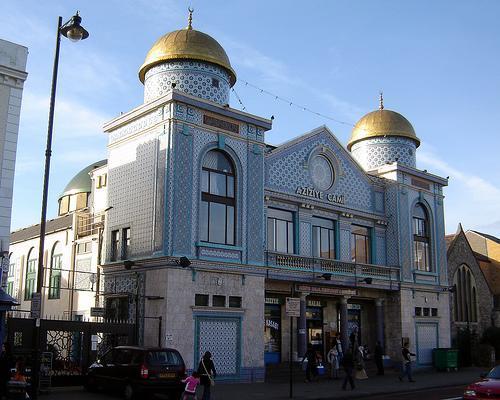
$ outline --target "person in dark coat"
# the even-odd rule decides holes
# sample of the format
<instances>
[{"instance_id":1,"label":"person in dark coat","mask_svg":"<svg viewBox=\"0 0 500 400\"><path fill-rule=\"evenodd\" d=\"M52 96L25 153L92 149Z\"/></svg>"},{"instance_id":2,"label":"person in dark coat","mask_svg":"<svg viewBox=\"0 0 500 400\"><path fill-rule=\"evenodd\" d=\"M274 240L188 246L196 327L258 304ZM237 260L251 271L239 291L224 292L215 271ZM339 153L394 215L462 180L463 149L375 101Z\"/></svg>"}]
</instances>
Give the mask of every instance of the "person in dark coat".
<instances>
[{"instance_id":1,"label":"person in dark coat","mask_svg":"<svg viewBox=\"0 0 500 400\"><path fill-rule=\"evenodd\" d=\"M377 368L377 375L384 375L383 356L383 349L381 344L379 340L378 342L377 340L374 353L374 357Z\"/></svg>"},{"instance_id":2,"label":"person in dark coat","mask_svg":"<svg viewBox=\"0 0 500 400\"><path fill-rule=\"evenodd\" d=\"M203 356L199 364L197 372L200 376L201 385L203 386L203 393L202 400L210 400L212 380L217 376L214 364L211 358L211 354L208 350Z\"/></svg>"},{"instance_id":3,"label":"person in dark coat","mask_svg":"<svg viewBox=\"0 0 500 400\"><path fill-rule=\"evenodd\" d=\"M317 361L318 361L316 352L311 344L309 344L306 353L304 354L302 364L307 360L306 373L306 378L305 382L311 382L316 375Z\"/></svg>"},{"instance_id":4,"label":"person in dark coat","mask_svg":"<svg viewBox=\"0 0 500 400\"><path fill-rule=\"evenodd\" d=\"M342 389L346 391L347 384L349 381L352 391L355 388L354 381L352 376L354 367L354 357L351 348L344 353L344 356L342 362L345 373L345 377L342 385Z\"/></svg>"},{"instance_id":5,"label":"person in dark coat","mask_svg":"<svg viewBox=\"0 0 500 400\"><path fill-rule=\"evenodd\" d=\"M7 395L7 384L11 377L11 369L15 367L15 362L10 350L10 347L8 343L2 344L2 352L0 356L0 398Z\"/></svg>"}]
</instances>

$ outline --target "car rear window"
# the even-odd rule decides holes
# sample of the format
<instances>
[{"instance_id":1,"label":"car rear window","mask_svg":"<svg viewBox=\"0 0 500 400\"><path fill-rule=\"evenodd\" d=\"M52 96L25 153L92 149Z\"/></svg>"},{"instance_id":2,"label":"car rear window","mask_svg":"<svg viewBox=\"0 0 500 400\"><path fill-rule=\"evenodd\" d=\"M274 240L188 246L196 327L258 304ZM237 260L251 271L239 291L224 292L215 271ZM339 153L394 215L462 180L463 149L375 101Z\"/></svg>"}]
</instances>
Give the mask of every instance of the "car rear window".
<instances>
[{"instance_id":1,"label":"car rear window","mask_svg":"<svg viewBox=\"0 0 500 400\"><path fill-rule=\"evenodd\" d=\"M152 366L169 364L167 365L182 365L183 361L179 354L174 351L156 351L152 352L148 352L146 358L146 362Z\"/></svg>"}]
</instances>

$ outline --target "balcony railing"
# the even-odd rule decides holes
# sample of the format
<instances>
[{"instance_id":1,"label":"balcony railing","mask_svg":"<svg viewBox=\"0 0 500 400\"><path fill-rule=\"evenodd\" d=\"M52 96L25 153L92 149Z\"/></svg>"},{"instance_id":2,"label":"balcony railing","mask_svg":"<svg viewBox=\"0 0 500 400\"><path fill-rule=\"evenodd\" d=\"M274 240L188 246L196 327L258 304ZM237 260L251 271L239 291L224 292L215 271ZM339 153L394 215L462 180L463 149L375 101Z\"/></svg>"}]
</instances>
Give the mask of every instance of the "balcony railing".
<instances>
[{"instance_id":1,"label":"balcony railing","mask_svg":"<svg viewBox=\"0 0 500 400\"><path fill-rule=\"evenodd\" d=\"M399 268L368 264L362 264L322 258L314 258L291 254L271 252L267 252L267 265L274 267L299 270L322 274L329 273L333 275L339 275L363 278L371 278L379 280L395 281L399 281Z\"/></svg>"},{"instance_id":2,"label":"balcony railing","mask_svg":"<svg viewBox=\"0 0 500 400\"><path fill-rule=\"evenodd\" d=\"M104 221L105 215L101 213L97 214L83 212L77 214L76 219L77 217L76 225L77 223L77 236L82 237L97 234L99 229L104 227Z\"/></svg>"}]
</instances>

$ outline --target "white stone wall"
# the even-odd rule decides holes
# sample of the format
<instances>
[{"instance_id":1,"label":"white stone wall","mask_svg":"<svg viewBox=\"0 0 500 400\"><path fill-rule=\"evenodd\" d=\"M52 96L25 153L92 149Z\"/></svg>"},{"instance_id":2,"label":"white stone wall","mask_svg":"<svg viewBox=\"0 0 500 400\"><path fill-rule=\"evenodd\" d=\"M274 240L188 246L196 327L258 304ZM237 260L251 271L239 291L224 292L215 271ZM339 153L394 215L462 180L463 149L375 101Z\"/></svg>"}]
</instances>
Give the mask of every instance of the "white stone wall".
<instances>
[{"instance_id":1,"label":"white stone wall","mask_svg":"<svg viewBox=\"0 0 500 400\"><path fill-rule=\"evenodd\" d=\"M26 67L28 48L0 39L0 174L0 251L7 251L9 246L13 187L15 165L23 86L26 76Z\"/></svg>"},{"instance_id":2,"label":"white stone wall","mask_svg":"<svg viewBox=\"0 0 500 400\"><path fill-rule=\"evenodd\" d=\"M187 368L193 368L195 360L195 316L200 313L215 317L229 314L241 316L241 368L262 368L264 364L264 278L251 276L213 272L197 271L194 276L191 269L170 268L158 270L148 271L146 275L146 296L162 296L165 300L146 300L145 313L146 317L163 317L162 345L179 349L186 363ZM195 297L196 293L211 295L242 296L242 308L195 307ZM145 334L145 345L158 345L157 319L146 319Z\"/></svg>"}]
</instances>

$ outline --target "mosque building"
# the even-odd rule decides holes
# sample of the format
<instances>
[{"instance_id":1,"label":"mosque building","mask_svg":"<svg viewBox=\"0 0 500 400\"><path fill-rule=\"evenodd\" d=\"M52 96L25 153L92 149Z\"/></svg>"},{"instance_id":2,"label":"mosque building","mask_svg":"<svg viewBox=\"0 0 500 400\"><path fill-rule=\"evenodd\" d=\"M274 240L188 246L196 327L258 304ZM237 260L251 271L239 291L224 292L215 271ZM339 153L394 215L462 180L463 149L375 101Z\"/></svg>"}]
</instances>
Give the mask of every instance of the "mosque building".
<instances>
[{"instance_id":1,"label":"mosque building","mask_svg":"<svg viewBox=\"0 0 500 400\"><path fill-rule=\"evenodd\" d=\"M225 51L213 37L192 28L191 15L187 27L163 35L152 46L139 70L139 79L144 85L144 103L106 123L103 128L109 139L107 163L91 173L93 183L88 201L99 201L99 215L105 215L102 237L102 258L99 262L104 298L100 299L109 317L137 320L140 344L174 347L180 351L189 369L196 367L204 351L211 351L219 376L232 381L263 381L266 365L301 358L308 344L325 355L334 337L339 337L345 349L352 340L373 349L378 339L383 345L388 356L399 361L402 344L408 343L420 366L432 363L432 348L450 346L450 311L443 208L445 179L415 168L420 141L407 118L384 107L382 98L378 109L363 116L355 126L346 148L325 125L276 147L266 144L265 135L272 127L272 120L237 110L228 105L230 90L238 78ZM287 297L300 298L300 316L291 324L285 306ZM97 175L104 177L106 191L98 191Z\"/></svg>"}]
</instances>

